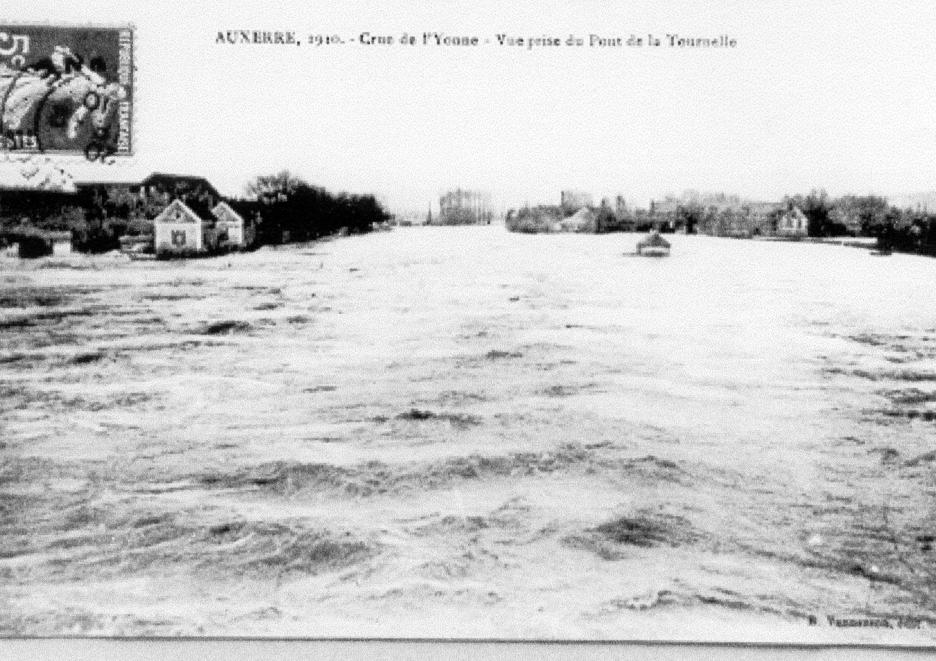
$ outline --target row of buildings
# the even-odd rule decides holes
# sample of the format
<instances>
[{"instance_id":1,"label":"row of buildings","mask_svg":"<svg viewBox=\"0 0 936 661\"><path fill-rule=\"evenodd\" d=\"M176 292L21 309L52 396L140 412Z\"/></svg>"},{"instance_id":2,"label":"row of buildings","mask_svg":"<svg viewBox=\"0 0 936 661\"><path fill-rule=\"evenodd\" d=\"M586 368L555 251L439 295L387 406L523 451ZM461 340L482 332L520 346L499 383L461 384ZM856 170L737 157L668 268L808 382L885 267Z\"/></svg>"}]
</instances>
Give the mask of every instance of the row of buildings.
<instances>
[{"instance_id":1,"label":"row of buildings","mask_svg":"<svg viewBox=\"0 0 936 661\"><path fill-rule=\"evenodd\" d=\"M0 240L7 244L18 243L36 245L36 237L47 242L48 252L64 250L65 236L80 241L106 225L124 250L135 253L151 253L157 256L191 255L246 248L252 244L259 215L243 203L225 200L211 183L201 177L162 173L153 173L138 181L58 181L54 188L34 187L0 186Z\"/></svg>"},{"instance_id":2,"label":"row of buildings","mask_svg":"<svg viewBox=\"0 0 936 661\"><path fill-rule=\"evenodd\" d=\"M597 233L617 231L646 231L654 228L666 232L702 233L718 236L748 237L755 236L773 236L791 238L805 237L808 233L808 220L801 210L794 205L783 203L744 202L737 198L699 199L684 199L670 198L660 201L652 201L648 209L629 208L623 195L618 195L612 200L606 197L597 206L589 193L570 190L561 191L559 204L528 207L508 212L506 221L509 229L526 232L582 232Z\"/></svg>"},{"instance_id":3,"label":"row of buildings","mask_svg":"<svg viewBox=\"0 0 936 661\"><path fill-rule=\"evenodd\" d=\"M681 200L671 199L650 202L649 216L664 229L717 236L736 237L773 236L793 238L808 236L808 220L802 210L795 205L784 203L742 201L736 198L718 199Z\"/></svg>"}]
</instances>

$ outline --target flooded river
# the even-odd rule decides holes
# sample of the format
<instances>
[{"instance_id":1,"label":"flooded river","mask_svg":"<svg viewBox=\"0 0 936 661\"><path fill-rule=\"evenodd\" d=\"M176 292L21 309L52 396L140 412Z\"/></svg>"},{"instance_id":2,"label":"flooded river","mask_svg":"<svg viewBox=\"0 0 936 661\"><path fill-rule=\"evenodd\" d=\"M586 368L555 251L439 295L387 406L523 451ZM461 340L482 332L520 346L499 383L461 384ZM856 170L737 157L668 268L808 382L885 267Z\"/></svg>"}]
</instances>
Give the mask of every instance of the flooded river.
<instances>
[{"instance_id":1,"label":"flooded river","mask_svg":"<svg viewBox=\"0 0 936 661\"><path fill-rule=\"evenodd\" d=\"M0 634L383 636L933 642L936 616L936 260L904 255L881 257L843 246L673 236L669 259L629 258L639 235L514 235L495 227L410 228L289 248L185 262L128 262L109 256L0 262ZM829 626L829 617L901 619L907 629Z\"/></svg>"}]
</instances>

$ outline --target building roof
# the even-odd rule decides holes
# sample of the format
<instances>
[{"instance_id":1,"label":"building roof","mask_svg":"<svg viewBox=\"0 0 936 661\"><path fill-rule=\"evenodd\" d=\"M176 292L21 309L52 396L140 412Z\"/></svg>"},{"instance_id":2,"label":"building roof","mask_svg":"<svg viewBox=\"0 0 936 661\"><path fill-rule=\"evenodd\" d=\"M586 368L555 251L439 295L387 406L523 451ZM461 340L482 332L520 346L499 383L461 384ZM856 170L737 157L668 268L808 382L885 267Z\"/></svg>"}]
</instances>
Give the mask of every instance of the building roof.
<instances>
[{"instance_id":1,"label":"building roof","mask_svg":"<svg viewBox=\"0 0 936 661\"><path fill-rule=\"evenodd\" d=\"M163 183L186 182L184 183L201 185L206 188L217 198L222 197L211 183L204 177L189 175L182 175L167 173L153 172L140 183L145 186Z\"/></svg>"},{"instance_id":2,"label":"building roof","mask_svg":"<svg viewBox=\"0 0 936 661\"><path fill-rule=\"evenodd\" d=\"M93 188L113 186L127 187L132 186L146 186L180 182L203 186L217 198L222 197L215 188L206 178L198 176L156 172L152 172L143 179L111 180L89 180L73 182L76 188Z\"/></svg>"},{"instance_id":3,"label":"building roof","mask_svg":"<svg viewBox=\"0 0 936 661\"><path fill-rule=\"evenodd\" d=\"M206 222L214 223L216 219L207 205L197 203L193 202L189 204L176 197L153 221L159 220L170 209L174 207L181 207L183 211L191 214Z\"/></svg>"},{"instance_id":4,"label":"building roof","mask_svg":"<svg viewBox=\"0 0 936 661\"><path fill-rule=\"evenodd\" d=\"M192 200L187 205L198 217L204 221L212 223L216 222L217 218L212 212L210 207L207 205L194 200Z\"/></svg>"},{"instance_id":5,"label":"building roof","mask_svg":"<svg viewBox=\"0 0 936 661\"><path fill-rule=\"evenodd\" d=\"M152 172L140 182L146 185L160 181L186 181L194 183L202 183L210 185L206 178L196 175L177 174L173 173L156 172Z\"/></svg>"},{"instance_id":6,"label":"building roof","mask_svg":"<svg viewBox=\"0 0 936 661\"><path fill-rule=\"evenodd\" d=\"M76 181L74 185L77 188L90 188L116 186L137 186L141 183L137 180L102 180L100 181Z\"/></svg>"},{"instance_id":7,"label":"building roof","mask_svg":"<svg viewBox=\"0 0 936 661\"><path fill-rule=\"evenodd\" d=\"M220 214L224 211L234 216L234 220L244 221L243 215L239 213L227 202L222 200L222 201L215 205L211 210L215 217L220 218Z\"/></svg>"}]
</instances>

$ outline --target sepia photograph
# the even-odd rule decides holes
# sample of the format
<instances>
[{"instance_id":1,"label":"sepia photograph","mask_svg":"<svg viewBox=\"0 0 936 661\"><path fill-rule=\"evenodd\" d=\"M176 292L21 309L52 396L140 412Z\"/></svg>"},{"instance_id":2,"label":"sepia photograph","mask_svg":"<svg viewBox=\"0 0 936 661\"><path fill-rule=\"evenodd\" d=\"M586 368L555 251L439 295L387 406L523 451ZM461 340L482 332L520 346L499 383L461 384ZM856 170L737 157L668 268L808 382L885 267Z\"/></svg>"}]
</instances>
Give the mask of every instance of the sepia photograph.
<instances>
[{"instance_id":1,"label":"sepia photograph","mask_svg":"<svg viewBox=\"0 0 936 661\"><path fill-rule=\"evenodd\" d=\"M75 645L123 641L160 655L158 641L215 642L363 642L458 643L465 654L528 642L541 654L567 643L636 644L766 646L771 649L927 650L936 644L936 49L936 12L925 2L675 0L480 2L152 2L12 0L0 5L0 643Z\"/></svg>"}]
</instances>

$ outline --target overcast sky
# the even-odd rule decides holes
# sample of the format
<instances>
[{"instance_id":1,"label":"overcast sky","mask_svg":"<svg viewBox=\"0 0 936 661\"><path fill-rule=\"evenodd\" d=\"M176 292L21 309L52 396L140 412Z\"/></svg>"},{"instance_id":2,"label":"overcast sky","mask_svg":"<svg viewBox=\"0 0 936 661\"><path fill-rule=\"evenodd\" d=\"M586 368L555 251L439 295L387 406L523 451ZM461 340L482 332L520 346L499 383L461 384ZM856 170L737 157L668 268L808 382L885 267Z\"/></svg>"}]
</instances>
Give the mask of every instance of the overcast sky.
<instances>
[{"instance_id":1,"label":"overcast sky","mask_svg":"<svg viewBox=\"0 0 936 661\"><path fill-rule=\"evenodd\" d=\"M378 193L395 209L411 206L423 209L443 190L457 185L488 190L500 205L557 201L561 188L584 189L599 196L620 193L641 206L656 196L689 188L724 191L767 201L822 185L832 194L872 192L889 195L936 189L936 12L930 2L767 1L601 2L596 1L526 2L508 10L498 2L283 2L272 8L268 2L51 2L3 0L1 19L105 23L133 22L137 28L136 158L133 167L72 164L77 176L115 178L138 171L162 170L205 175L226 193L240 193L252 175L286 168L329 189ZM293 30L302 36L338 33L347 39L366 31L394 36L434 31L492 39L499 33L521 36L620 36L675 33L690 36L729 35L739 41L736 49L612 48L442 48L342 46L321 48L215 44L218 30Z\"/></svg>"}]
</instances>

